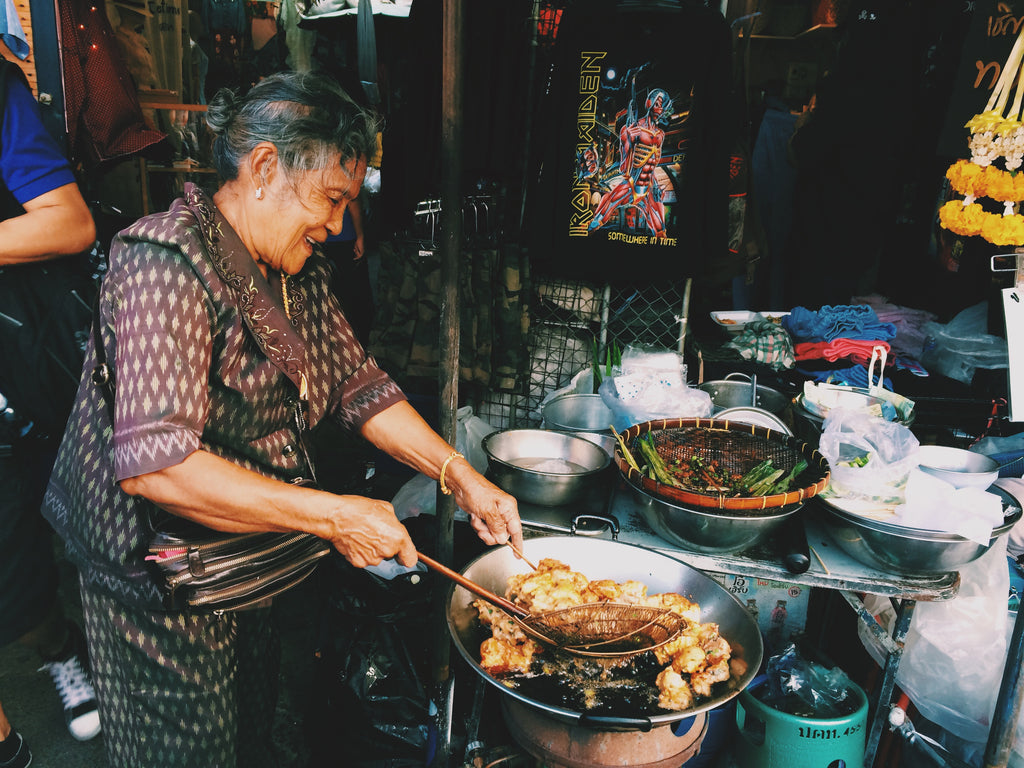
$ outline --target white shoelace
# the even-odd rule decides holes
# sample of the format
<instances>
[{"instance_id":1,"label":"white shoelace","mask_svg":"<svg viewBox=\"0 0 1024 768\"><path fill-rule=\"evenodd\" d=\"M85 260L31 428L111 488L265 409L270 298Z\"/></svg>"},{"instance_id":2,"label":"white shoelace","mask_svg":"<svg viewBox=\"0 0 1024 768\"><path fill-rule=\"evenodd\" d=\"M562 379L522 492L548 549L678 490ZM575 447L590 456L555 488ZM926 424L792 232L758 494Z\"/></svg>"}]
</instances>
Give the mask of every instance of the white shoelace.
<instances>
[{"instance_id":1,"label":"white shoelace","mask_svg":"<svg viewBox=\"0 0 1024 768\"><path fill-rule=\"evenodd\" d=\"M42 668L49 672L62 699L65 709L70 709L96 697L93 687L77 656L73 655L67 661L46 663Z\"/></svg>"}]
</instances>

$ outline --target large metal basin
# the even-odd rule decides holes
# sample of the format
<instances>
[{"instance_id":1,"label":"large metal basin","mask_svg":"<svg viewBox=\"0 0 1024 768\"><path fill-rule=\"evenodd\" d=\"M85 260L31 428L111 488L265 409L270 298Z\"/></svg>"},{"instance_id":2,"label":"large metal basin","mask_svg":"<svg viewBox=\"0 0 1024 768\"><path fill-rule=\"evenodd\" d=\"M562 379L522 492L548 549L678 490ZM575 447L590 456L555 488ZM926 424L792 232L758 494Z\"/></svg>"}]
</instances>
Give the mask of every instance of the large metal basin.
<instances>
[{"instance_id":1,"label":"large metal basin","mask_svg":"<svg viewBox=\"0 0 1024 768\"><path fill-rule=\"evenodd\" d=\"M784 412L789 403L789 399L779 391L769 387L752 383L745 374L734 373L727 375L724 379L705 382L698 387L710 395L716 413L724 409L739 407L758 407L777 415Z\"/></svg>"},{"instance_id":2,"label":"large metal basin","mask_svg":"<svg viewBox=\"0 0 1024 768\"><path fill-rule=\"evenodd\" d=\"M752 681L761 662L763 651L762 639L755 620L735 597L710 577L675 558L646 548L610 540L570 536L549 536L526 539L523 555L534 563L545 557L556 558L591 579L638 580L648 585L648 593L677 592L700 604L702 621L718 622L722 636L731 644L732 655L747 662L747 671L727 689L688 710L671 712L637 713L636 717L601 717L597 724L584 713L528 696L515 689L508 688L479 665L479 647L486 634L479 624L476 611L470 604L476 597L462 587L452 584L447 601L447 620L455 646L470 668L501 692L562 722L607 730L648 730L653 727L677 722L682 719L718 707L734 697ZM477 558L461 571L470 579L499 594L504 594L509 576L530 571L529 566L507 547L495 547Z\"/></svg>"},{"instance_id":3,"label":"large metal basin","mask_svg":"<svg viewBox=\"0 0 1024 768\"><path fill-rule=\"evenodd\" d=\"M881 571L906 576L924 577L955 571L986 553L999 537L1005 535L1020 518L1022 513L1020 503L1002 489L994 486L989 490L1003 499L1004 523L993 529L991 539L985 545L952 533L911 528L873 519L845 511L824 499L814 498L811 503L824 522L827 533L845 553L859 562Z\"/></svg>"},{"instance_id":4,"label":"large metal basin","mask_svg":"<svg viewBox=\"0 0 1024 768\"><path fill-rule=\"evenodd\" d=\"M576 431L611 434L611 426L615 416L599 394L579 394L573 393L563 395L553 399L542 407L544 423L547 428L562 431Z\"/></svg>"},{"instance_id":5,"label":"large metal basin","mask_svg":"<svg viewBox=\"0 0 1024 768\"><path fill-rule=\"evenodd\" d=\"M764 540L787 519L801 508L801 504L788 505L757 513L709 508L700 509L683 507L655 497L625 479L624 483L644 519L654 532L667 541L688 550L711 554L730 554L740 552Z\"/></svg>"},{"instance_id":6,"label":"large metal basin","mask_svg":"<svg viewBox=\"0 0 1024 768\"><path fill-rule=\"evenodd\" d=\"M520 501L545 506L559 506L579 500L595 482L604 481L614 473L610 471L611 457L603 448L590 440L568 433L535 429L515 429L491 433L482 440L482 447L488 459L487 478Z\"/></svg>"}]
</instances>

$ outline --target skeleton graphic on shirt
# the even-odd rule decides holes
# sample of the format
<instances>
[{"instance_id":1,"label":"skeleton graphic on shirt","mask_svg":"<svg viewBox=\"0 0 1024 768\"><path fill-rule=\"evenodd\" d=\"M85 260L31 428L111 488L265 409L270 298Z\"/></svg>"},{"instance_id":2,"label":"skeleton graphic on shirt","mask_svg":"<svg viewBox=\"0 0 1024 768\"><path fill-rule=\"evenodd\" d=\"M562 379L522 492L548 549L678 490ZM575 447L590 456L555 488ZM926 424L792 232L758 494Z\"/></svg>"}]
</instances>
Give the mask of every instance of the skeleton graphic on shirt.
<instances>
[{"instance_id":1,"label":"skeleton graphic on shirt","mask_svg":"<svg viewBox=\"0 0 1024 768\"><path fill-rule=\"evenodd\" d=\"M624 212L632 227L648 231L659 237L665 237L665 210L660 188L655 179L655 171L661 159L665 132L659 124L671 113L672 101L667 91L658 88L650 90L645 103L646 112L643 117L626 123L620 133L620 170L623 180L602 197L588 230L593 231L615 222L619 208L624 208Z\"/></svg>"}]
</instances>

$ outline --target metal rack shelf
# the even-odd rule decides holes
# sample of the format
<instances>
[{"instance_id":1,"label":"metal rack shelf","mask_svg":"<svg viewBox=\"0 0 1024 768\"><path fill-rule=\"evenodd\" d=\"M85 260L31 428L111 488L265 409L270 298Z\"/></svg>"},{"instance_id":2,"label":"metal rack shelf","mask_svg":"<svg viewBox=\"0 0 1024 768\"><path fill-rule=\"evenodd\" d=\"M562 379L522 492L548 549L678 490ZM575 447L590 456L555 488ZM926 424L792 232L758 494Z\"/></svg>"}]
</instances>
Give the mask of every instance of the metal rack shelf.
<instances>
[{"instance_id":1,"label":"metal rack shelf","mask_svg":"<svg viewBox=\"0 0 1024 768\"><path fill-rule=\"evenodd\" d=\"M959 573L951 572L920 578L901 577L872 569L852 559L833 544L819 522L812 517L804 517L806 538L813 554L810 567L805 573L795 574L786 568L782 554L769 546L731 555L705 554L680 549L659 536L647 525L631 494L619 485L608 495L605 507L590 500L578 506L548 507L519 504L521 517L527 529L551 533L617 537L620 541L653 549L703 571L718 573L742 574L750 577L779 580L810 587L840 591L886 658L879 688L871 703L871 717L866 744L864 767L871 768L887 721L904 644L917 601L950 600L957 595L960 585ZM897 603L897 619L891 635L881 627L861 601L861 593L885 596Z\"/></svg>"}]
</instances>

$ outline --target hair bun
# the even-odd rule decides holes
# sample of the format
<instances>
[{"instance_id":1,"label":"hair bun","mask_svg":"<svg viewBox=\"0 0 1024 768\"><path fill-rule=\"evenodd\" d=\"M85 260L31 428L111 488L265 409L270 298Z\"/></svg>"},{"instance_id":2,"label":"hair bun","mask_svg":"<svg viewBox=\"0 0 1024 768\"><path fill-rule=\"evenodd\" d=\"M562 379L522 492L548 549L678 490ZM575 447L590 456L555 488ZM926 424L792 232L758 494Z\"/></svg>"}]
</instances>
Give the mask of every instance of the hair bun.
<instances>
[{"instance_id":1,"label":"hair bun","mask_svg":"<svg viewBox=\"0 0 1024 768\"><path fill-rule=\"evenodd\" d=\"M215 134L220 135L228 129L238 113L239 107L239 100L233 90L226 88L220 88L207 105L206 122Z\"/></svg>"}]
</instances>

